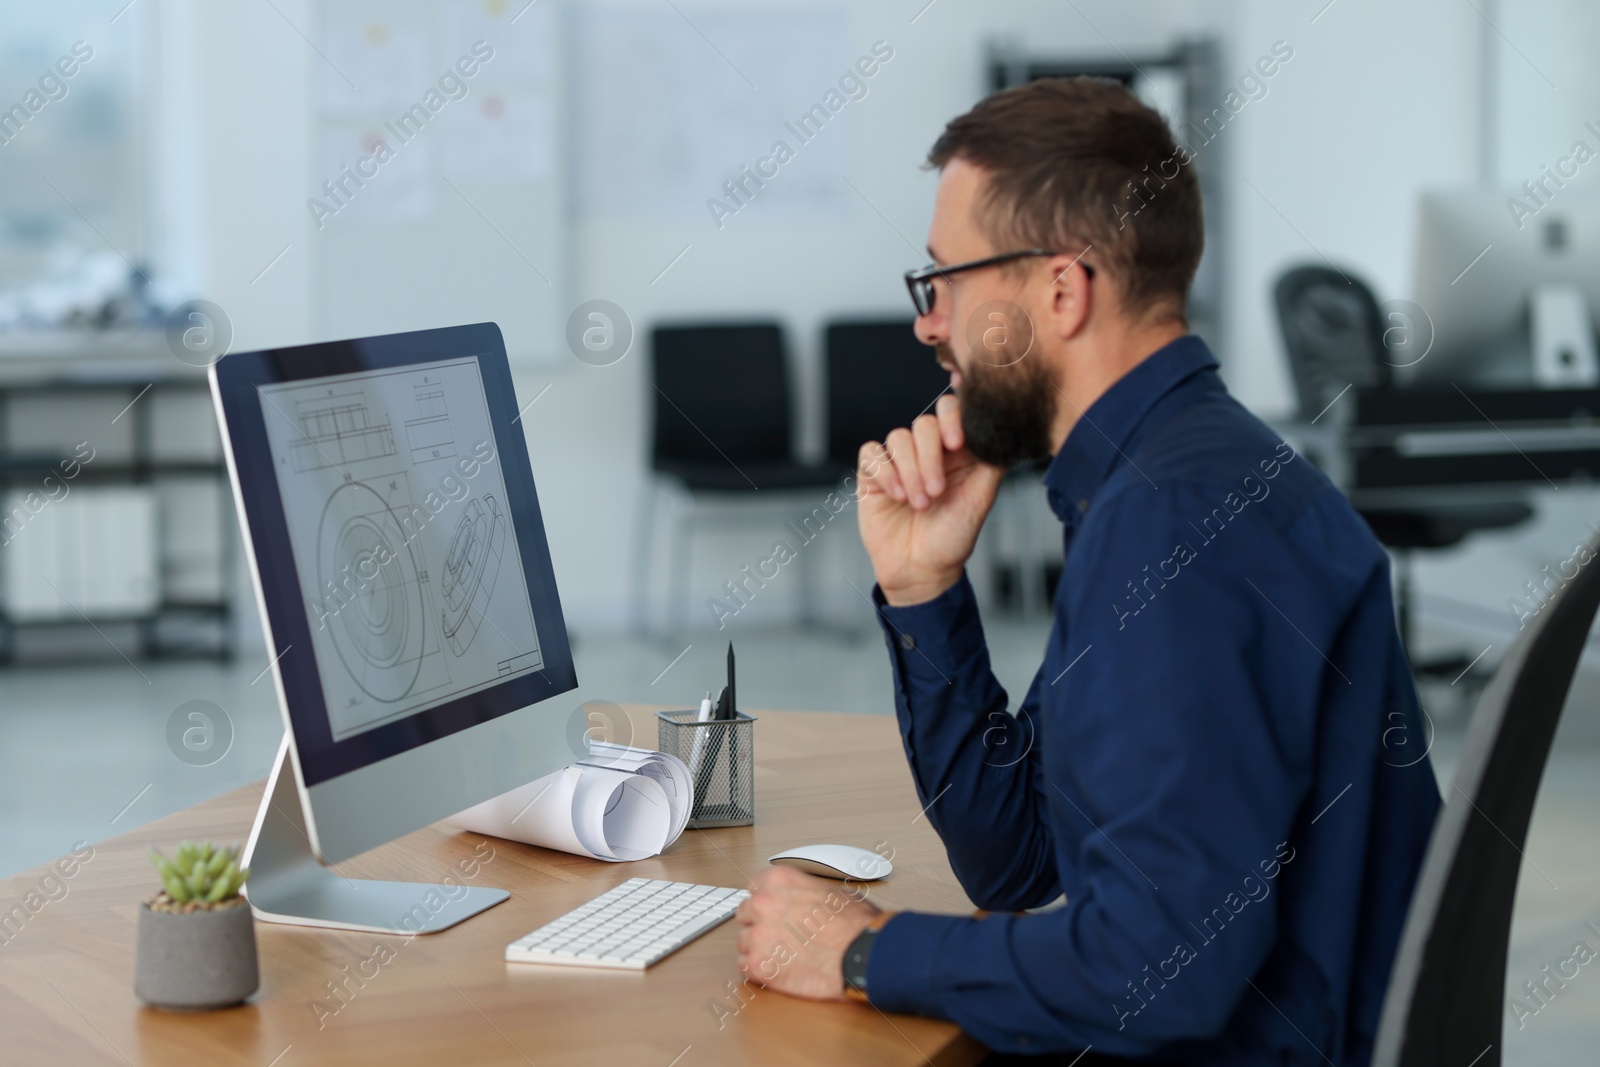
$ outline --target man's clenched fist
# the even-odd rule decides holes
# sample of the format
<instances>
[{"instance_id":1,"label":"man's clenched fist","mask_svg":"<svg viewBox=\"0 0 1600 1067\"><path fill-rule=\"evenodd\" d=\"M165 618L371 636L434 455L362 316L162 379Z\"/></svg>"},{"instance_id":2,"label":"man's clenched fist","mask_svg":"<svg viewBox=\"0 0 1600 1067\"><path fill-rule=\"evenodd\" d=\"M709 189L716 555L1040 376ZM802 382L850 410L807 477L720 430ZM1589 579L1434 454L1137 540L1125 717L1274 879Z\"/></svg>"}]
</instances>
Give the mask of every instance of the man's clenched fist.
<instances>
[{"instance_id":1,"label":"man's clenched fist","mask_svg":"<svg viewBox=\"0 0 1600 1067\"><path fill-rule=\"evenodd\" d=\"M889 604L899 606L932 600L958 582L984 520L993 505L1004 471L979 462L966 450L958 397L948 394L939 397L934 413L921 416L908 428L895 429L884 442L863 444L858 456L859 512L861 535L883 593Z\"/></svg>"}]
</instances>

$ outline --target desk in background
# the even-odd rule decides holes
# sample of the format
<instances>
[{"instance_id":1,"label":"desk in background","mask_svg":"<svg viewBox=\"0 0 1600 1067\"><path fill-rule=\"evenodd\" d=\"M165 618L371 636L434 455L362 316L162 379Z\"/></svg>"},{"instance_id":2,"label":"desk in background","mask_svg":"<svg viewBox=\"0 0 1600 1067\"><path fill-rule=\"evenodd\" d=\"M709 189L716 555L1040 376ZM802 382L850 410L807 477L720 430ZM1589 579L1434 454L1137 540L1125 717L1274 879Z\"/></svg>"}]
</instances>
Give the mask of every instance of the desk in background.
<instances>
[{"instance_id":1,"label":"desk in background","mask_svg":"<svg viewBox=\"0 0 1600 1067\"><path fill-rule=\"evenodd\" d=\"M626 864L611 864L432 826L339 866L352 876L437 882L446 877L511 889L511 899L451 930L412 939L257 923L262 989L244 1006L212 1014L174 1015L142 1007L132 994L136 924L140 903L157 888L145 848L186 839L237 840L248 834L262 784L244 787L95 846L61 898L47 903L0 946L0 1063L96 1065L202 1063L290 1067L357 1064L594 1065L697 1067L716 1064L929 1064L959 1067L980 1061L983 1048L948 1022L885 1014L868 1005L809 1003L743 984L734 954L734 924L725 924L643 973L505 963L504 945L619 882L637 876L736 886L768 865L765 857L789 845L830 842L893 848L894 875L870 887L870 899L887 907L950 912L971 911L912 787L893 716L762 712L756 730L757 821L754 826L687 832L663 857ZM0 882L0 913L39 888L40 868ZM647 711L629 709L637 742L653 747L655 724ZM458 865L484 859L488 840L494 853L469 880Z\"/></svg>"},{"instance_id":2,"label":"desk in background","mask_svg":"<svg viewBox=\"0 0 1600 1067\"><path fill-rule=\"evenodd\" d=\"M1501 389L1432 385L1423 387L1383 388L1356 387L1328 408L1322 427L1302 429L1318 447L1317 460L1354 500L1383 500L1400 491L1408 501L1415 490L1447 490L1467 496L1505 492L1510 486L1553 487L1564 482L1586 483L1600 478L1600 389L1517 388Z\"/></svg>"}]
</instances>

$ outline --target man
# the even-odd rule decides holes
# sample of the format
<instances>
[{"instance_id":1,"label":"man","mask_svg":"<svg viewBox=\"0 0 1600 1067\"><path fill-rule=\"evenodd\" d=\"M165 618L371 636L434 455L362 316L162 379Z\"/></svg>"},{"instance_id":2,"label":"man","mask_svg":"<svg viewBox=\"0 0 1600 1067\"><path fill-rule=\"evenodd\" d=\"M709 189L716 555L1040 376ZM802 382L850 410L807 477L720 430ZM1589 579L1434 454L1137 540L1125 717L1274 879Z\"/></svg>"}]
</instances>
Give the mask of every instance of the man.
<instances>
[{"instance_id":1,"label":"man","mask_svg":"<svg viewBox=\"0 0 1600 1067\"><path fill-rule=\"evenodd\" d=\"M948 125L929 158L941 171L928 247L936 267L907 275L919 313L914 329L950 372L954 397L861 454L860 529L878 579L876 595L892 659L899 724L919 795L965 890L986 916L893 915L792 870L765 871L739 915L741 963L768 987L813 999L863 995L879 1008L948 1018L998 1052L1203 1064L1366 1064L1393 956L1439 800L1410 671L1393 621L1388 560L1363 523L1326 478L1228 395L1207 345L1187 332L1183 308L1204 244L1198 184L1163 120L1114 83L1077 79L1043 81L993 96ZM1006 468L1048 453L1047 498L1064 527L1065 560L1043 664L1013 720L990 668L973 592L963 571Z\"/></svg>"}]
</instances>

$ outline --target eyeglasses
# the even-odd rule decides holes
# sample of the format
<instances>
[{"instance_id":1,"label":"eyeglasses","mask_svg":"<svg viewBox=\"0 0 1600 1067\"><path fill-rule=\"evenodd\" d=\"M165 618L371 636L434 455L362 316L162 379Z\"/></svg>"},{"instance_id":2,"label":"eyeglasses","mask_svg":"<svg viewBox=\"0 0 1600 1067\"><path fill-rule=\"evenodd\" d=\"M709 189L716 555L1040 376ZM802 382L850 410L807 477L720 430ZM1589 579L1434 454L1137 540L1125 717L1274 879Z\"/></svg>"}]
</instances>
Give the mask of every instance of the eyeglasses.
<instances>
[{"instance_id":1,"label":"eyeglasses","mask_svg":"<svg viewBox=\"0 0 1600 1067\"><path fill-rule=\"evenodd\" d=\"M995 256L948 266L931 264L923 268L906 272L905 281L913 303L919 315L931 314L935 304L936 294L934 279L942 277L947 279L954 274L1001 264L1028 257L1053 256L1061 253L1050 250L1034 248L1011 252ZM1089 263L1081 263L1087 277L1093 278L1095 271Z\"/></svg>"}]
</instances>

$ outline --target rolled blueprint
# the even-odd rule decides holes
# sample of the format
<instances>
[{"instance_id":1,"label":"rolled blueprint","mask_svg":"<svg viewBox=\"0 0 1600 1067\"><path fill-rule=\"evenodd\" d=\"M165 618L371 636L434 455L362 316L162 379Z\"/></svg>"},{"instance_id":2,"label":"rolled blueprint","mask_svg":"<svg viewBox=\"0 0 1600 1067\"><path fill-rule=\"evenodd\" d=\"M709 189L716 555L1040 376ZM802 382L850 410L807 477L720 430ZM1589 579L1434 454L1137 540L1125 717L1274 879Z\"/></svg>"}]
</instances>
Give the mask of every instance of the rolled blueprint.
<instances>
[{"instance_id":1,"label":"rolled blueprint","mask_svg":"<svg viewBox=\"0 0 1600 1067\"><path fill-rule=\"evenodd\" d=\"M462 829L614 862L642 859L660 854L681 835L693 806L693 782L686 765L672 754L594 741L588 759L541 778L454 815L445 821Z\"/></svg>"}]
</instances>

